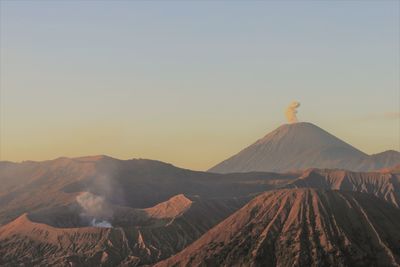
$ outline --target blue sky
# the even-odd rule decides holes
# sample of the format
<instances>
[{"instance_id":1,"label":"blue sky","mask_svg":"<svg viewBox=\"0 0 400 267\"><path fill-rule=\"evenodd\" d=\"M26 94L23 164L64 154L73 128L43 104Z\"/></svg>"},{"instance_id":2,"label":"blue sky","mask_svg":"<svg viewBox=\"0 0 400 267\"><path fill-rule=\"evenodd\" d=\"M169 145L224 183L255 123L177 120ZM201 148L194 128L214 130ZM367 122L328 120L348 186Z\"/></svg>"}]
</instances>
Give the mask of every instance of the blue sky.
<instances>
[{"instance_id":1,"label":"blue sky","mask_svg":"<svg viewBox=\"0 0 400 267\"><path fill-rule=\"evenodd\" d=\"M399 35L399 1L204 1L1 1L1 130L1 160L47 159L62 156L76 156L92 154L107 154L121 158L143 157L163 160L188 168L205 169L229 156L285 122L283 111L293 99L302 103L298 114L299 120L312 122L368 153L374 153L388 149L400 149Z\"/></svg>"}]
</instances>

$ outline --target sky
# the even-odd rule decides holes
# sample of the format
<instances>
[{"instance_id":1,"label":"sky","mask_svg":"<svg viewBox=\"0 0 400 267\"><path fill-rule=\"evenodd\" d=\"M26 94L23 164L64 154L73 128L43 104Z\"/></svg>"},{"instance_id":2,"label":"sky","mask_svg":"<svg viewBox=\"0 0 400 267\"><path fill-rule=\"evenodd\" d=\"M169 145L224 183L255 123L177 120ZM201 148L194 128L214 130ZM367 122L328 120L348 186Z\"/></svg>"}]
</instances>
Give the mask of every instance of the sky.
<instances>
[{"instance_id":1,"label":"sky","mask_svg":"<svg viewBox=\"0 0 400 267\"><path fill-rule=\"evenodd\" d=\"M294 100L301 102L298 114L298 120L312 122L368 154L375 153L390 149L400 150L400 1L0 1L0 160L20 161L53 159L62 156L72 157L103 154L122 159L139 158L157 159L185 168L205 170L234 154L284 123L286 107Z\"/></svg>"}]
</instances>

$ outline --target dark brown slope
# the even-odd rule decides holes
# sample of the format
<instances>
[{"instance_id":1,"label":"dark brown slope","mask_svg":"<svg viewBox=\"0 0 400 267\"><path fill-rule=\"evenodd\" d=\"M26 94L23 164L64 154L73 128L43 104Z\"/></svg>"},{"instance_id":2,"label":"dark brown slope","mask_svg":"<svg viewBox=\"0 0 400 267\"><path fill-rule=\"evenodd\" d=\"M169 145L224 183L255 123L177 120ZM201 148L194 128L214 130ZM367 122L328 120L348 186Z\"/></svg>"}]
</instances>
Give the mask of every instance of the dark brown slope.
<instances>
[{"instance_id":1,"label":"dark brown slope","mask_svg":"<svg viewBox=\"0 0 400 267\"><path fill-rule=\"evenodd\" d=\"M400 163L400 153L392 150L373 155L368 155L317 126L311 123L303 122L298 123L286 124L279 127L265 136L236 154L213 167L208 171L219 173L248 172L255 171L284 172L314 168L345 169L355 171L370 171L393 166Z\"/></svg>"},{"instance_id":2,"label":"dark brown slope","mask_svg":"<svg viewBox=\"0 0 400 267\"><path fill-rule=\"evenodd\" d=\"M245 199L232 200L226 199L211 200L189 199L183 195L179 195L148 209L133 209L114 207L114 218L110 219L114 227L106 228L86 226L74 227L70 225L61 228L52 226L62 223L76 223L80 217L68 207L28 214L23 215L6 225L0 227L0 266L18 266L22 264L29 266L115 266L120 265L139 266L153 263L166 258L181 250L197 239L208 230L243 205Z\"/></svg>"},{"instance_id":3,"label":"dark brown slope","mask_svg":"<svg viewBox=\"0 0 400 267\"><path fill-rule=\"evenodd\" d=\"M205 234L198 240L178 254L156 265L161 266L398 266L400 262L400 210L370 194L334 191L323 191L311 189L291 189L267 192L257 197L241 209L213 228Z\"/></svg>"}]
</instances>

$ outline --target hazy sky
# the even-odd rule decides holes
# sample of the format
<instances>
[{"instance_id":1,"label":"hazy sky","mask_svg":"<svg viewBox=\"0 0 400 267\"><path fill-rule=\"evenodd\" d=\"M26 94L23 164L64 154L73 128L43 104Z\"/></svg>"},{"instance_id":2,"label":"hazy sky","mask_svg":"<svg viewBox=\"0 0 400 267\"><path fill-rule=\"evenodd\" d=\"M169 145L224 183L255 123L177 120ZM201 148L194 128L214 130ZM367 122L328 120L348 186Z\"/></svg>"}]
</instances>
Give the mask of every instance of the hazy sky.
<instances>
[{"instance_id":1,"label":"hazy sky","mask_svg":"<svg viewBox=\"0 0 400 267\"><path fill-rule=\"evenodd\" d=\"M293 99L301 102L298 115L299 120L312 122L367 153L374 153L389 149L399 150L400 143L399 36L399 1L285 1L233 1L192 1L1 1L1 128L0 159L13 161L50 159L62 156L75 156L105 154L119 158L148 158L161 160L183 167L204 170L235 153L285 122L284 110Z\"/></svg>"}]
</instances>

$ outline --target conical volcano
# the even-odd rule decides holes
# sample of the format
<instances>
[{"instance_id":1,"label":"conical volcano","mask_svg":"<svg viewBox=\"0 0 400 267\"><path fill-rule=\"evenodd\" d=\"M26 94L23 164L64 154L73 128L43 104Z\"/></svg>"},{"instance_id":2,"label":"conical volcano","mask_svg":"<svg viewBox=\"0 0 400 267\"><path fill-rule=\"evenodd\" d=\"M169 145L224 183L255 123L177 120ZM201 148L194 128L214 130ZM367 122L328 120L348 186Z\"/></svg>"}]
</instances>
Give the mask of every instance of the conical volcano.
<instances>
[{"instance_id":1,"label":"conical volcano","mask_svg":"<svg viewBox=\"0 0 400 267\"><path fill-rule=\"evenodd\" d=\"M209 171L221 173L258 171L283 172L311 168L335 168L359 171L375 170L381 168L390 167L395 165L400 162L400 153L396 151L388 156L387 153L381 153L382 157L370 156L315 125L311 123L303 122L298 123L286 124L281 126L233 156L211 168Z\"/></svg>"}]
</instances>

